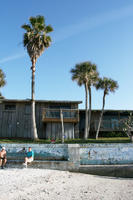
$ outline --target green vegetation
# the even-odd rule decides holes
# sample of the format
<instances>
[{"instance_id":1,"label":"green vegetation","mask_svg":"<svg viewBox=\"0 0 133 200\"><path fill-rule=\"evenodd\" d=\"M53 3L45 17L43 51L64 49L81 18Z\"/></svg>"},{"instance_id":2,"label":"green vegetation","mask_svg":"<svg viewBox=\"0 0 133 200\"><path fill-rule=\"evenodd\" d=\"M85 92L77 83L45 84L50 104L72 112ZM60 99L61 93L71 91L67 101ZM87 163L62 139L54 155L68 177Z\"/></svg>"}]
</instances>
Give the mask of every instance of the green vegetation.
<instances>
[{"instance_id":1,"label":"green vegetation","mask_svg":"<svg viewBox=\"0 0 133 200\"><path fill-rule=\"evenodd\" d=\"M66 140L65 143L81 143L79 144L84 143L130 143L130 139L127 137L116 137L118 138L114 137L115 138L112 137L110 138L98 138L97 140L95 139L90 139L90 138L86 140L82 139L77 139L73 140L75 139L71 140Z\"/></svg>"},{"instance_id":2,"label":"green vegetation","mask_svg":"<svg viewBox=\"0 0 133 200\"><path fill-rule=\"evenodd\" d=\"M80 144L85 143L129 143L131 142L129 138L127 137L111 137L109 138L98 138L97 140L95 139L72 139L66 140L63 142L67 144L78 143ZM51 140L40 139L33 141L35 140L21 139L0 139L0 143L27 143L42 144L50 144L51 142ZM56 139L55 144L60 144L61 142L61 140L57 140Z\"/></svg>"},{"instance_id":3,"label":"green vegetation","mask_svg":"<svg viewBox=\"0 0 133 200\"><path fill-rule=\"evenodd\" d=\"M100 132L99 135L100 138L113 138L126 137L128 136L129 137L125 132L115 132L111 131L113 132L107 132L109 133L104 132Z\"/></svg>"},{"instance_id":4,"label":"green vegetation","mask_svg":"<svg viewBox=\"0 0 133 200\"><path fill-rule=\"evenodd\" d=\"M6 83L5 79L5 75L2 70L1 68L0 70L0 88L4 87ZM0 91L0 99L1 99L5 98L3 97Z\"/></svg>"},{"instance_id":5,"label":"green vegetation","mask_svg":"<svg viewBox=\"0 0 133 200\"><path fill-rule=\"evenodd\" d=\"M102 89L104 91L103 94L103 104L101 114L99 120L99 122L96 135L96 139L98 139L98 137L100 129L101 124L104 111L105 103L105 98L107 94L108 96L109 92L115 92L115 91L118 87L118 83L115 81L109 78L104 77L103 79L101 78L99 78L98 83L97 81L96 88L97 90Z\"/></svg>"},{"instance_id":6,"label":"green vegetation","mask_svg":"<svg viewBox=\"0 0 133 200\"><path fill-rule=\"evenodd\" d=\"M99 75L97 71L97 66L89 61L87 62L83 62L75 65L75 68L72 68L70 72L71 72L73 81L77 81L78 85L81 86L83 85L85 89L85 126L84 135L84 139L87 139L89 136L90 127L91 117L91 87L94 86L94 85L98 79L98 75ZM89 94L89 114L88 111L88 92Z\"/></svg>"},{"instance_id":7,"label":"green vegetation","mask_svg":"<svg viewBox=\"0 0 133 200\"><path fill-rule=\"evenodd\" d=\"M95 138L98 139L100 128L104 111L105 103L105 97L111 92L116 92L114 91L118 88L118 84L117 81L112 80L114 79L104 77L102 78L99 77L99 73L97 71L97 66L89 61L87 62L83 62L75 65L75 67L71 69L72 79L73 81L77 81L77 83L80 87L81 86L83 85L85 89L85 124L84 135L84 139L88 139L90 135L89 135L91 123L91 105L92 101L91 99L92 93L91 95L92 91L91 92L93 85L97 90L102 89L103 91L103 103L101 112L100 116L97 130ZM89 113L88 110L88 95L89 97Z\"/></svg>"}]
</instances>

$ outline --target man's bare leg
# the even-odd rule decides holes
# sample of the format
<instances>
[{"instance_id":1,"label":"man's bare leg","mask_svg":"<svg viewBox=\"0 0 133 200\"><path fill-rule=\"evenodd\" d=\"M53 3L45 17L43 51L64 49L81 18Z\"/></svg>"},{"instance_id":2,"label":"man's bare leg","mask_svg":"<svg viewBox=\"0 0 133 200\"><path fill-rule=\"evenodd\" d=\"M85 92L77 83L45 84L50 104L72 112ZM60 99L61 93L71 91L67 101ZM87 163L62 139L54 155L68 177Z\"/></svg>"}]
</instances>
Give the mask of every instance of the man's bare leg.
<instances>
[{"instance_id":1,"label":"man's bare leg","mask_svg":"<svg viewBox=\"0 0 133 200\"><path fill-rule=\"evenodd\" d=\"M7 159L5 157L4 159L0 159L1 160L0 165L2 169L3 169L7 161Z\"/></svg>"},{"instance_id":2,"label":"man's bare leg","mask_svg":"<svg viewBox=\"0 0 133 200\"><path fill-rule=\"evenodd\" d=\"M24 164L26 167L27 168L28 159L29 158L25 157L25 161Z\"/></svg>"},{"instance_id":3,"label":"man's bare leg","mask_svg":"<svg viewBox=\"0 0 133 200\"><path fill-rule=\"evenodd\" d=\"M2 159L0 159L0 168L2 165Z\"/></svg>"},{"instance_id":4,"label":"man's bare leg","mask_svg":"<svg viewBox=\"0 0 133 200\"><path fill-rule=\"evenodd\" d=\"M5 165L7 161L7 159L5 158L2 163L2 166L6 166Z\"/></svg>"}]
</instances>

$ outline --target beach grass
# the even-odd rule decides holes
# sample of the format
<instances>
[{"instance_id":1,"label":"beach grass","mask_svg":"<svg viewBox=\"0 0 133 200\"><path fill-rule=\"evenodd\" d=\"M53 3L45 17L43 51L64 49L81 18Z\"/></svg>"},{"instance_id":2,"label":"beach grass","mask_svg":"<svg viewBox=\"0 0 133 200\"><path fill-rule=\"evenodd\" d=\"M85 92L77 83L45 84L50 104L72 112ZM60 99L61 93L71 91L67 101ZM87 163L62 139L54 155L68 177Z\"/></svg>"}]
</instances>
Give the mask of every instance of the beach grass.
<instances>
[{"instance_id":1,"label":"beach grass","mask_svg":"<svg viewBox=\"0 0 133 200\"><path fill-rule=\"evenodd\" d=\"M80 139L66 139L65 138L64 143L68 144L72 144L76 143L80 144L85 143L131 143L130 139L127 137L112 137L106 138L108 137L101 137L103 138L98 138L97 140L92 138L86 139L88 140ZM50 138L49 140L44 139L40 139L33 141L33 140L21 138L17 139L11 138L13 139L5 138L1 138L0 141L0 143L27 143L44 144L50 144L51 142ZM63 142L62 141L58 139L56 141L55 139L55 144L59 144Z\"/></svg>"}]
</instances>

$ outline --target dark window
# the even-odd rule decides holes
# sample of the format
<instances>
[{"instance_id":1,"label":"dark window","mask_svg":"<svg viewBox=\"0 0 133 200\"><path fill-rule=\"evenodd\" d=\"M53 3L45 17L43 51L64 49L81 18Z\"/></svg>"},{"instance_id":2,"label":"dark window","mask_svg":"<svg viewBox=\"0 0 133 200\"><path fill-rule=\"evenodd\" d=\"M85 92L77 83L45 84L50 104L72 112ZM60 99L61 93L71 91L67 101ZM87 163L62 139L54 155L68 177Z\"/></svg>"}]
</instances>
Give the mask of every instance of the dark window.
<instances>
[{"instance_id":1,"label":"dark window","mask_svg":"<svg viewBox=\"0 0 133 200\"><path fill-rule=\"evenodd\" d=\"M6 104L5 106L5 110L9 111L13 111L16 110L16 105L14 104Z\"/></svg>"},{"instance_id":2,"label":"dark window","mask_svg":"<svg viewBox=\"0 0 133 200\"><path fill-rule=\"evenodd\" d=\"M103 120L110 120L115 119L113 120L118 120L118 115L103 115Z\"/></svg>"},{"instance_id":3,"label":"dark window","mask_svg":"<svg viewBox=\"0 0 133 200\"><path fill-rule=\"evenodd\" d=\"M25 107L25 114L31 114L31 104L26 104Z\"/></svg>"},{"instance_id":4,"label":"dark window","mask_svg":"<svg viewBox=\"0 0 133 200\"><path fill-rule=\"evenodd\" d=\"M71 109L71 106L69 105L50 105L49 108L54 109Z\"/></svg>"}]
</instances>

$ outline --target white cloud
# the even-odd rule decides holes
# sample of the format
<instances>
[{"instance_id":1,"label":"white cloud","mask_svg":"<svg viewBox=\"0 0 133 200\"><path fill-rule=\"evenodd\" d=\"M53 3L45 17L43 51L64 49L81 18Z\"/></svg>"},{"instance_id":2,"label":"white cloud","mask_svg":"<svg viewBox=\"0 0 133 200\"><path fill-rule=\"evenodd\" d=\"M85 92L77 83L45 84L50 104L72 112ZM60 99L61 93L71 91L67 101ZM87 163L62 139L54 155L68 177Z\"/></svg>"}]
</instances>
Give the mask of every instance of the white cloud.
<instances>
[{"instance_id":1,"label":"white cloud","mask_svg":"<svg viewBox=\"0 0 133 200\"><path fill-rule=\"evenodd\" d=\"M90 18L89 17L81 20L80 22L73 24L67 26L61 29L54 32L53 35L53 42L58 42L68 38L82 32L87 31L91 29L93 29L103 25L114 21L116 22L120 20L128 17L133 16L133 5L129 5L131 6L124 7L114 10L113 10L109 12L102 13Z\"/></svg>"},{"instance_id":2,"label":"white cloud","mask_svg":"<svg viewBox=\"0 0 133 200\"><path fill-rule=\"evenodd\" d=\"M18 54L10 56L8 56L4 58L0 59L0 64L6 63L6 62L18 59L23 57L27 54L23 53L22 54Z\"/></svg>"},{"instance_id":3,"label":"white cloud","mask_svg":"<svg viewBox=\"0 0 133 200\"><path fill-rule=\"evenodd\" d=\"M86 31L96 28L103 25L114 21L117 22L117 21L128 17L133 16L133 5L131 5L129 6L120 8L120 9L113 10L109 12L102 13L93 17L89 18L82 19L80 22L66 26L59 30L53 32L53 36L52 37L53 39L53 43L59 42L70 37L80 33ZM5 62L12 61L23 57L27 54L25 53L21 53L23 54L18 54L10 56L0 59L0 64L7 63Z\"/></svg>"}]
</instances>

